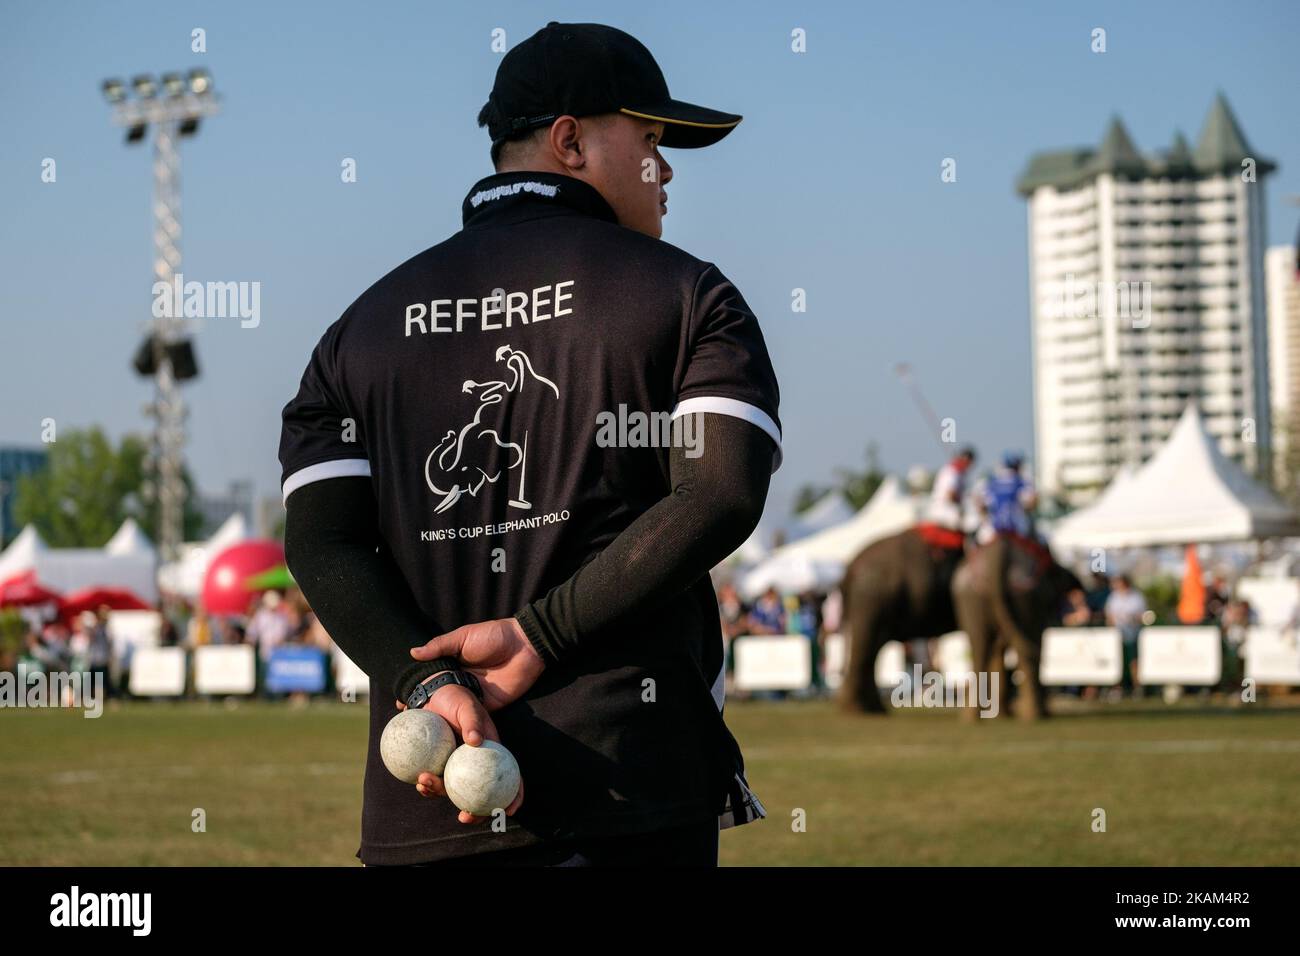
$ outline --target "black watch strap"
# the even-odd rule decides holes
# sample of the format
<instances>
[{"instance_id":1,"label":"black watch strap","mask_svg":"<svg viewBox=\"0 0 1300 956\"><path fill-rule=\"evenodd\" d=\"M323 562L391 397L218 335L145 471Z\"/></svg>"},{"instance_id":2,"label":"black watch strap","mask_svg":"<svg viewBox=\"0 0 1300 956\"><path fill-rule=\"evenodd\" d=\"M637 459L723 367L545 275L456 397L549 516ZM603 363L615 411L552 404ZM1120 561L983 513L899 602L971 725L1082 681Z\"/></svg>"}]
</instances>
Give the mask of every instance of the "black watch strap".
<instances>
[{"instance_id":1,"label":"black watch strap","mask_svg":"<svg viewBox=\"0 0 1300 956\"><path fill-rule=\"evenodd\" d=\"M412 693L406 702L409 709L418 709L424 706L436 690L448 684L455 684L468 688L481 702L483 698L482 689L476 677L467 671L457 670L447 670L418 685Z\"/></svg>"}]
</instances>

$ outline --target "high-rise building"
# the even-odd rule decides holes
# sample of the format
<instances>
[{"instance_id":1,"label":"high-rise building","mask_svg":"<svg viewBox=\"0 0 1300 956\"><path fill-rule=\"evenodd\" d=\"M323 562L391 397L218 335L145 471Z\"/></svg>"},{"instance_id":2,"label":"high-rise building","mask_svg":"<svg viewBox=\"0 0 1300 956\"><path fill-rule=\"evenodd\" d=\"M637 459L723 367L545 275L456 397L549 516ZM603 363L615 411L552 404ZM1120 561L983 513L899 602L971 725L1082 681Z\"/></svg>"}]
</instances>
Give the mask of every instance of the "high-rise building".
<instances>
[{"instance_id":1,"label":"high-rise building","mask_svg":"<svg viewBox=\"0 0 1300 956\"><path fill-rule=\"evenodd\" d=\"M46 468L48 461L48 451L42 448L0 447L0 547L5 546L21 529L15 526L13 507L19 479L25 476L36 475Z\"/></svg>"},{"instance_id":2,"label":"high-rise building","mask_svg":"<svg viewBox=\"0 0 1300 956\"><path fill-rule=\"evenodd\" d=\"M1272 400L1275 485L1294 499L1300 496L1300 265L1297 261L1297 248L1290 246L1280 246L1267 249L1265 264L1269 334L1269 370Z\"/></svg>"},{"instance_id":3,"label":"high-rise building","mask_svg":"<svg viewBox=\"0 0 1300 956\"><path fill-rule=\"evenodd\" d=\"M1194 150L1178 132L1169 148L1157 155L1140 154L1118 117L1112 120L1100 146L1035 154L1016 186L1027 199L1035 398L1036 472L1041 489L1079 505L1096 495L1125 464L1144 462L1164 441L1188 402L1196 402L1224 452L1252 472L1263 475L1269 466L1271 438L1263 261L1265 240L1263 179L1276 166L1251 150L1223 95L1214 100Z\"/></svg>"}]
</instances>

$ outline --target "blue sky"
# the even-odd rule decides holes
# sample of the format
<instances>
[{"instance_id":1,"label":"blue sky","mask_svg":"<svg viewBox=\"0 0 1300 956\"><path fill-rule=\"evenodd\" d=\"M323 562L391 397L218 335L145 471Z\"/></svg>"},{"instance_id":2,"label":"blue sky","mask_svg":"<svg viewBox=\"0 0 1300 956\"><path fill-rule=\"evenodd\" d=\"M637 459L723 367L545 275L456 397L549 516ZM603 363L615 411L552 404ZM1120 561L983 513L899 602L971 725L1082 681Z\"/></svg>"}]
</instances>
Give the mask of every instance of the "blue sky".
<instances>
[{"instance_id":1,"label":"blue sky","mask_svg":"<svg viewBox=\"0 0 1300 956\"><path fill-rule=\"evenodd\" d=\"M607 22L633 33L654 52L675 96L746 115L738 130L713 149L669 152L675 171L664 238L723 268L760 316L782 386L785 463L773 482L773 503L780 511L803 482L827 482L835 466L859 464L870 440L891 470L939 463L939 450L891 370L909 360L937 413L956 417L959 436L993 455L1006 446L1033 449L1025 206L1012 184L1033 151L1097 143L1111 114L1121 115L1140 150L1165 148L1178 128L1194 143L1216 90L1225 92L1253 148L1281 166L1267 182L1270 243L1291 242L1300 211L1284 199L1300 193L1299 5L1289 2L807 4L777 3L301 3L5 2L0 14L0 443L37 445L44 417L64 428L100 423L115 435L146 428L140 409L151 391L127 366L150 312L149 151L124 146L98 90L102 78L202 66L212 71L224 108L184 149L184 274L202 280L261 282L261 324L246 330L235 320L209 320L198 337L203 378L186 389L191 407L189 461L202 490L251 477L261 495L277 493L279 416L321 331L376 277L459 228L459 204L472 182L490 173L486 135L474 122L500 60L489 44L498 26L516 44L550 20ZM807 289L808 312L792 313L789 299L795 287ZM340 182L342 158L357 159L358 183ZM1090 52L1092 28L1107 29L1107 53ZM957 183L939 181L944 157L957 159ZM789 51L794 27L807 30L807 53ZM207 54L189 50L194 27L206 29ZM57 161L57 183L40 182L45 157Z\"/></svg>"}]
</instances>

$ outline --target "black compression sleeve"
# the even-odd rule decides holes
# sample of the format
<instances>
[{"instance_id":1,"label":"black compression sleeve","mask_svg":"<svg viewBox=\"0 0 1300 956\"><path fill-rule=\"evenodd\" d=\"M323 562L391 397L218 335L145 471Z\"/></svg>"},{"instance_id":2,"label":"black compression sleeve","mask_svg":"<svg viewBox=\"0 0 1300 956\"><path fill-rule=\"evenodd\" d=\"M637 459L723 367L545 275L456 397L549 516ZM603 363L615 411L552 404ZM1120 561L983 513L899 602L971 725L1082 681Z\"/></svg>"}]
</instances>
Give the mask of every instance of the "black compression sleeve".
<instances>
[{"instance_id":1,"label":"black compression sleeve","mask_svg":"<svg viewBox=\"0 0 1300 956\"><path fill-rule=\"evenodd\" d=\"M521 610L515 617L536 650L548 662L566 659L620 618L635 614L684 591L739 546L757 525L766 499L774 451L774 441L757 426L736 417L718 414L700 414L703 453L693 458L676 442L669 451L671 493L636 519L610 545L567 580Z\"/></svg>"},{"instance_id":2,"label":"black compression sleeve","mask_svg":"<svg viewBox=\"0 0 1300 956\"><path fill-rule=\"evenodd\" d=\"M372 680L372 693L390 692L404 702L423 679L447 667L440 661L420 662L410 658L409 648L422 645L442 631L424 616L378 533L377 506L369 477L338 477L311 483L294 490L288 498L285 537L286 561L297 583L331 638Z\"/></svg>"}]
</instances>

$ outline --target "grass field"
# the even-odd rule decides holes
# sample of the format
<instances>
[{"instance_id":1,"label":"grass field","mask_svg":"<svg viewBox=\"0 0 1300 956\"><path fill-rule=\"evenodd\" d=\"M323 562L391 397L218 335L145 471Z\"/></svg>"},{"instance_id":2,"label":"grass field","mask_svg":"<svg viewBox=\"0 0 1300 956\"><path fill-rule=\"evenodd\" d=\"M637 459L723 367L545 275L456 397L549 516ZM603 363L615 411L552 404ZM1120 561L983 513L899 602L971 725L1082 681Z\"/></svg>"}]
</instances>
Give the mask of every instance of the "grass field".
<instances>
[{"instance_id":1,"label":"grass field","mask_svg":"<svg viewBox=\"0 0 1300 956\"><path fill-rule=\"evenodd\" d=\"M1234 709L1135 703L1064 713L1034 726L996 719L962 726L951 712L912 710L881 718L852 718L823 701L731 702L726 715L746 754L749 779L770 813L767 820L722 833L723 865L899 865L932 864L1251 865L1300 863L1300 709L1260 703ZM134 703L113 707L101 719L85 720L77 710L0 710L0 865L355 865L366 715L362 706L328 703L297 709L280 704ZM206 833L191 832L193 809L206 811ZM1094 807L1106 812L1106 833L1092 832ZM807 832L792 831L795 809L804 811Z\"/></svg>"}]
</instances>

